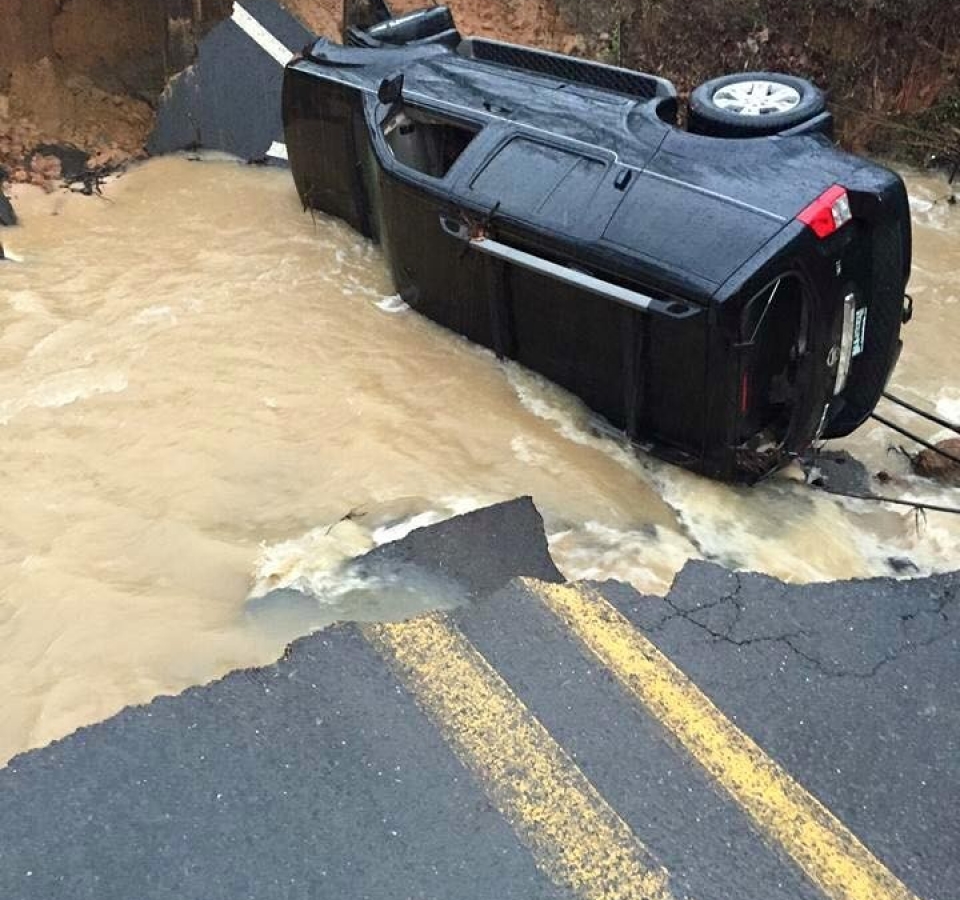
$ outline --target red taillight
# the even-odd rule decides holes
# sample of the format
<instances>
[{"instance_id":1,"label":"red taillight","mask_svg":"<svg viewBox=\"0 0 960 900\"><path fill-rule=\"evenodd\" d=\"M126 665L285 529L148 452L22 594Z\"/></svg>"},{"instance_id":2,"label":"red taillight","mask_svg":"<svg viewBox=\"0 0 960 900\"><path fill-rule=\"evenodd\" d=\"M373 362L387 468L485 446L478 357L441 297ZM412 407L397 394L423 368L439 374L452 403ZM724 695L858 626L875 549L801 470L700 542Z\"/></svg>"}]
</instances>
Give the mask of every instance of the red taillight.
<instances>
[{"instance_id":1,"label":"red taillight","mask_svg":"<svg viewBox=\"0 0 960 900\"><path fill-rule=\"evenodd\" d=\"M750 399L750 381L747 371L742 372L740 384L740 412L742 416L748 412Z\"/></svg>"},{"instance_id":2,"label":"red taillight","mask_svg":"<svg viewBox=\"0 0 960 900\"><path fill-rule=\"evenodd\" d=\"M819 238L823 239L834 233L852 218L849 201L846 189L839 185L834 185L825 192L798 215L797 219L810 227Z\"/></svg>"}]
</instances>

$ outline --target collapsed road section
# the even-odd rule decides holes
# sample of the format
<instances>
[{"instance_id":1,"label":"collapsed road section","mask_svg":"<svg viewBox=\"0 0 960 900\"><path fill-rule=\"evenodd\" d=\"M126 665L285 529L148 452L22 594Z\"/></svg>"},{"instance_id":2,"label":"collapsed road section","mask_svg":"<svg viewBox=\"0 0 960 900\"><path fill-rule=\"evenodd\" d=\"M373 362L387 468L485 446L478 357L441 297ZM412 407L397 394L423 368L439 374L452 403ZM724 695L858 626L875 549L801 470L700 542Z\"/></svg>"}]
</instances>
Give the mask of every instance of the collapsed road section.
<instances>
[{"instance_id":1,"label":"collapsed road section","mask_svg":"<svg viewBox=\"0 0 960 900\"><path fill-rule=\"evenodd\" d=\"M360 569L423 571L469 599L460 608L396 623L339 625L296 641L279 662L135 708L14 761L0 773L0 894L25 900L153 898L515 897L892 900L947 900L958 882L960 669L957 665L960 575L794 587L764 576L737 574L708 563L689 563L665 598L643 596L621 584L565 584L549 557L538 513L521 499L431 526L356 561Z\"/></svg>"},{"instance_id":2,"label":"collapsed road section","mask_svg":"<svg viewBox=\"0 0 960 900\"><path fill-rule=\"evenodd\" d=\"M231 17L215 27L199 45L196 61L170 83L160 102L155 129L148 144L148 151L154 155L199 147L227 152L247 160L264 160L281 165L285 160L280 113L280 95L283 67L312 36L298 20L271 0L245 0L234 4Z\"/></svg>"}]
</instances>

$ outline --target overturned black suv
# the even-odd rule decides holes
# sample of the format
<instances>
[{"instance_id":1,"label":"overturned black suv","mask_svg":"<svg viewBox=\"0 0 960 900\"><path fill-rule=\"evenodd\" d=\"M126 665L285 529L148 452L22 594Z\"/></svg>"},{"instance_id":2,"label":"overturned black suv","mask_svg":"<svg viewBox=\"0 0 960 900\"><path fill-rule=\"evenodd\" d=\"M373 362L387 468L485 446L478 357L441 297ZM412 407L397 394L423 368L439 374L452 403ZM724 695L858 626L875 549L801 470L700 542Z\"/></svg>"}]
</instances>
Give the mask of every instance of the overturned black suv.
<instances>
[{"instance_id":1,"label":"overturned black suv","mask_svg":"<svg viewBox=\"0 0 960 900\"><path fill-rule=\"evenodd\" d=\"M803 79L767 73L727 76L701 86L691 96L687 131L676 127L677 93L669 82L650 75L491 40L461 38L446 7L435 7L397 19L374 14L365 22L347 14L344 45L318 39L285 69L283 112L287 149L296 185L305 206L340 217L382 244L401 297L417 311L566 387L642 447L714 478L751 482L777 469L818 439L849 434L873 411L898 356L911 254L909 210L904 185L895 173L833 147L822 94Z\"/></svg>"}]
</instances>

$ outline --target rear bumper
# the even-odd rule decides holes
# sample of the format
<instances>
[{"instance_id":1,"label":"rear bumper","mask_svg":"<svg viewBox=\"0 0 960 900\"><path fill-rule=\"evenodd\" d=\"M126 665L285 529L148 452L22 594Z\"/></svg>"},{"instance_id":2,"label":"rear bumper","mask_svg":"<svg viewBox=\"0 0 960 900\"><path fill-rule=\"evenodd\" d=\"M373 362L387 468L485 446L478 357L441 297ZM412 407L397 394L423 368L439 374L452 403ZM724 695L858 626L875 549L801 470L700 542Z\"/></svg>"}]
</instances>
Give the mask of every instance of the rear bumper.
<instances>
[{"instance_id":1,"label":"rear bumper","mask_svg":"<svg viewBox=\"0 0 960 900\"><path fill-rule=\"evenodd\" d=\"M786 228L778 241L718 306L716 333L711 340L710 382L713 386L703 457L703 471L715 478L752 482L807 450L817 440L849 435L871 415L899 359L906 284L909 273L911 246L909 210L903 182L893 173L871 165L863 169L864 182L848 188L854 220L822 241L800 223ZM806 327L801 341L789 351L798 358L792 369L793 385L789 422L782 413L778 441L758 439L765 424L757 413L758 396L768 389L762 378L764 347L752 346L741 331L746 309L765 283L769 285L777 272L790 272L803 286ZM845 297L853 299L848 335L844 336ZM842 359L845 351L849 363L844 384Z\"/></svg>"},{"instance_id":2,"label":"rear bumper","mask_svg":"<svg viewBox=\"0 0 960 900\"><path fill-rule=\"evenodd\" d=\"M857 335L858 346L852 359L846 387L832 400L823 436L828 439L848 435L862 424L873 411L898 361L902 346L900 335L903 315L906 281L904 257L908 247L909 236L903 233L904 228L909 229L909 218L889 217L871 224L870 259L865 261L861 277L868 287L857 299L858 314L865 316L862 333Z\"/></svg>"}]
</instances>

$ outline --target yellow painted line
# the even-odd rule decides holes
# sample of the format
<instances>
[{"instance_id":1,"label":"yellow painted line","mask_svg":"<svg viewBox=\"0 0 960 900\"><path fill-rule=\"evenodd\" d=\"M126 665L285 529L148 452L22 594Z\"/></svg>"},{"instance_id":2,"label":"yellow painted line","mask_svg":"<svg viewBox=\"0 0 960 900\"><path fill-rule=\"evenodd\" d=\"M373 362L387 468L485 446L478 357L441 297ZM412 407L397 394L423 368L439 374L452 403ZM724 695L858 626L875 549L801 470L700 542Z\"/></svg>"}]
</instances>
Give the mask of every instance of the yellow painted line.
<instances>
[{"instance_id":1,"label":"yellow painted line","mask_svg":"<svg viewBox=\"0 0 960 900\"><path fill-rule=\"evenodd\" d=\"M379 650L466 767L477 775L484 791L530 851L538 867L555 883L568 888L587 900L670 900L666 873L555 740L465 637L442 615L430 615L404 623L363 626L367 639Z\"/></svg>"},{"instance_id":2,"label":"yellow painted line","mask_svg":"<svg viewBox=\"0 0 960 900\"><path fill-rule=\"evenodd\" d=\"M599 593L565 585L547 584L525 579L525 584L549 607L640 703L668 729L683 746L750 816L760 831L778 843L811 880L830 900L917 900L913 895L842 822L777 764L754 741L734 725L693 682Z\"/></svg>"}]
</instances>

